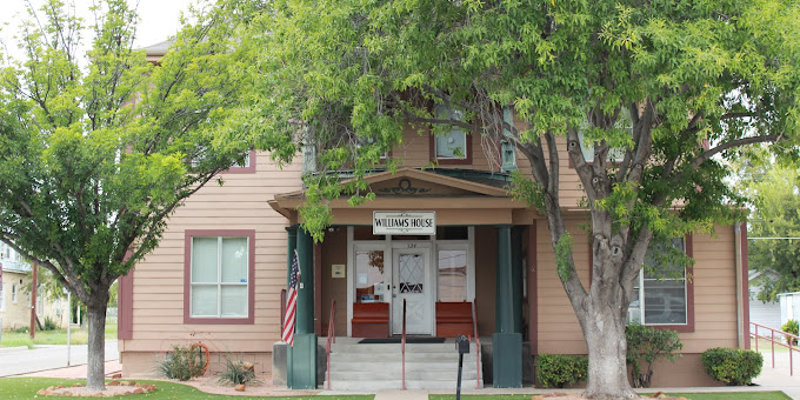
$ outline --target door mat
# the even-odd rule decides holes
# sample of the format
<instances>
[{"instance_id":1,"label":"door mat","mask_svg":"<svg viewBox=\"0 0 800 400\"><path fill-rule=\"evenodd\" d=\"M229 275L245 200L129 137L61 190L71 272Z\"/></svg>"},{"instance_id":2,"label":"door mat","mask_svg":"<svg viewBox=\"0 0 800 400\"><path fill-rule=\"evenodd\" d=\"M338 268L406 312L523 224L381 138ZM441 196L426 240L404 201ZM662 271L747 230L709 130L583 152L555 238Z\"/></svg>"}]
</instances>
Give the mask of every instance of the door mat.
<instances>
[{"instance_id":1,"label":"door mat","mask_svg":"<svg viewBox=\"0 0 800 400\"><path fill-rule=\"evenodd\" d=\"M406 343L413 344L431 344L444 343L446 338L441 337L406 337ZM389 337L387 338L364 338L357 343L362 344L372 344L395 343L401 343L401 337Z\"/></svg>"}]
</instances>

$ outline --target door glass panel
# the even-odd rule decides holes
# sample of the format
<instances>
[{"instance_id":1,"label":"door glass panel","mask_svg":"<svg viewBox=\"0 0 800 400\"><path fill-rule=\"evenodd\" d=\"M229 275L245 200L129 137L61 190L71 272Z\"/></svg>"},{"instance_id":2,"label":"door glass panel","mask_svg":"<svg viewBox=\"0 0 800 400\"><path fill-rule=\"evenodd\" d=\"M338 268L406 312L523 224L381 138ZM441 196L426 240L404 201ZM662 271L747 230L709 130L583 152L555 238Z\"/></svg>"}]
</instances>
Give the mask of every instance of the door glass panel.
<instances>
[{"instance_id":1,"label":"door glass panel","mask_svg":"<svg viewBox=\"0 0 800 400\"><path fill-rule=\"evenodd\" d=\"M438 250L438 291L439 301L448 302L461 302L466 301L467 281L467 254L466 250Z\"/></svg>"},{"instance_id":2,"label":"door glass panel","mask_svg":"<svg viewBox=\"0 0 800 400\"><path fill-rule=\"evenodd\" d=\"M424 269L424 257L420 254L400 254L398 258L399 264L399 293L423 293Z\"/></svg>"},{"instance_id":3,"label":"door glass panel","mask_svg":"<svg viewBox=\"0 0 800 400\"><path fill-rule=\"evenodd\" d=\"M356 250L355 254L356 274L356 302L374 302L385 301L388 291L389 277L386 276L384 265L384 250Z\"/></svg>"}]
</instances>

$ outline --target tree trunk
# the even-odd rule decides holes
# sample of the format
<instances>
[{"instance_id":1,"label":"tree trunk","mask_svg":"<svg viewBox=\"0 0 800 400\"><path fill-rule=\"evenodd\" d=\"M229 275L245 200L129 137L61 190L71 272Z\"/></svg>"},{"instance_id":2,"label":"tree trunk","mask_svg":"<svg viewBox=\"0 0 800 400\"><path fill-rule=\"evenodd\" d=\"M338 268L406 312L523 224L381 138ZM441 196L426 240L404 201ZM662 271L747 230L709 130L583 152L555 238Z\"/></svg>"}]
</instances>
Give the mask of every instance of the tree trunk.
<instances>
[{"instance_id":1,"label":"tree trunk","mask_svg":"<svg viewBox=\"0 0 800 400\"><path fill-rule=\"evenodd\" d=\"M88 316L88 354L87 377L87 388L91 391L101 391L105 389L104 373L105 355L105 338L106 302L97 302L94 304L87 306Z\"/></svg>"},{"instance_id":2,"label":"tree trunk","mask_svg":"<svg viewBox=\"0 0 800 400\"><path fill-rule=\"evenodd\" d=\"M627 375L626 353L627 349L625 330L627 323L626 316L627 305L623 306L624 298L621 286L612 282L593 279L593 284L588 301L589 305L588 310L582 318L585 322L582 326L589 353L588 383L585 393L586 397L594 399L627 399L638 398L638 394L634 392L629 382Z\"/></svg>"}]
</instances>

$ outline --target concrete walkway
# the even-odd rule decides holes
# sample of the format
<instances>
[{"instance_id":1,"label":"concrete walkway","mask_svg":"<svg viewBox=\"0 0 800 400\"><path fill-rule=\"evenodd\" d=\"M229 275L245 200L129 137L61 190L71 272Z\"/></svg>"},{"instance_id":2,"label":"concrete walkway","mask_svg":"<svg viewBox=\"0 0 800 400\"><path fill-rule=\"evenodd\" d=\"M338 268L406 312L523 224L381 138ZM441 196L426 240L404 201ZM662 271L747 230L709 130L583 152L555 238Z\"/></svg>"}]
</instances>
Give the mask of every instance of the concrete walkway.
<instances>
[{"instance_id":1,"label":"concrete walkway","mask_svg":"<svg viewBox=\"0 0 800 400\"><path fill-rule=\"evenodd\" d=\"M753 381L754 383L765 387L774 387L778 388L795 400L800 400L800 352L794 352L792 357L793 365L793 374L790 374L790 361L788 349L783 349L783 351L776 351L774 355L775 365L773 369L772 354L769 349L759 349L764 358L764 362L761 375Z\"/></svg>"},{"instance_id":2,"label":"concrete walkway","mask_svg":"<svg viewBox=\"0 0 800 400\"><path fill-rule=\"evenodd\" d=\"M57 370L67 367L67 345L38 345L31 349L24 347L0 348L0 377L26 374L41 371ZM73 366L86 364L88 356L88 345L72 345L70 349L69 365ZM105 353L106 361L119 360L119 353L116 340L106 340Z\"/></svg>"},{"instance_id":3,"label":"concrete walkway","mask_svg":"<svg viewBox=\"0 0 800 400\"><path fill-rule=\"evenodd\" d=\"M428 400L428 392L424 390L380 390L375 394L374 400Z\"/></svg>"}]
</instances>

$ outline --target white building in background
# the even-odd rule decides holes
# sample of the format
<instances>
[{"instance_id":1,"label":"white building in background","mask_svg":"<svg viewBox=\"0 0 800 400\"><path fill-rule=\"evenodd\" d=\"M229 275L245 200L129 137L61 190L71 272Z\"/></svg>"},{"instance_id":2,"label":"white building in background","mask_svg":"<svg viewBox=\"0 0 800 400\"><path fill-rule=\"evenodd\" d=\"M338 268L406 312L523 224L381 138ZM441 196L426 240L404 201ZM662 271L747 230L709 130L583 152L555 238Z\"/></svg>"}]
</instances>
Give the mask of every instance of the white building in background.
<instances>
[{"instance_id":1,"label":"white building in background","mask_svg":"<svg viewBox=\"0 0 800 400\"><path fill-rule=\"evenodd\" d=\"M771 271L760 271L750 270L748 278L750 283L749 287L750 297L749 305L750 315L750 321L762 325L775 329L780 329L782 322L780 305L777 300L773 302L765 302L758 299L758 294L764 286L760 283L765 279L777 279L778 274Z\"/></svg>"},{"instance_id":2,"label":"white building in background","mask_svg":"<svg viewBox=\"0 0 800 400\"><path fill-rule=\"evenodd\" d=\"M4 243L0 242L0 318L3 330L22 328L30 326L31 308L31 295L30 291L32 275L31 265L27 262L14 250ZM69 319L69 306L66 297L60 296L56 297L44 292L43 287L39 285L36 304L37 314L40 323L44 324L46 319L50 319L59 327L65 327Z\"/></svg>"},{"instance_id":3,"label":"white building in background","mask_svg":"<svg viewBox=\"0 0 800 400\"><path fill-rule=\"evenodd\" d=\"M782 293L778 295L778 299L780 306L780 320L781 324L786 323L790 318L796 321L800 321L800 292L794 292L790 293Z\"/></svg>"}]
</instances>

